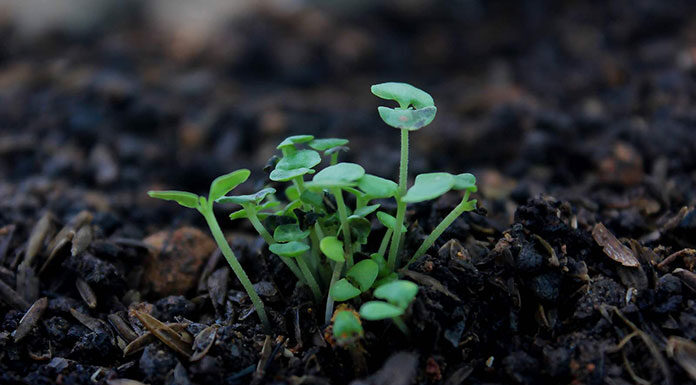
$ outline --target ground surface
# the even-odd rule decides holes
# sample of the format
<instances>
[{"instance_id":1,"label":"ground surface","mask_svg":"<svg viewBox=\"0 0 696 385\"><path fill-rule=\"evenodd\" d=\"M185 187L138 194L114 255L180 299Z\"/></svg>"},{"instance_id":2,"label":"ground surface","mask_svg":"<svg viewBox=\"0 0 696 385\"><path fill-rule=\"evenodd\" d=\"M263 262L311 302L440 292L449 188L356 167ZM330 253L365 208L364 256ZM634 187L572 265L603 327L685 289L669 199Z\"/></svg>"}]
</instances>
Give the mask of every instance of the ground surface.
<instances>
[{"instance_id":1,"label":"ground surface","mask_svg":"<svg viewBox=\"0 0 696 385\"><path fill-rule=\"evenodd\" d=\"M457 384L629 384L636 383L685 384L696 379L696 334L696 251L696 166L696 20L690 3L652 1L557 5L526 1L524 6L473 1L429 9L384 7L368 14L330 13L312 9L283 14L269 12L238 22L206 47L164 37L140 26L137 18L87 36L56 36L26 43L13 34L13 26L0 26L0 307L0 384L123 384L118 378L154 384L280 383ZM300 133L350 138L350 159L375 174L394 177L398 164L397 133L379 122L368 85L385 80L409 81L431 92L439 109L434 125L413 135L412 171L475 172L479 181L479 211L462 217L406 276L422 287L406 321L413 334L407 339L390 323L367 322L362 354L331 347L323 338L322 308L314 305L306 288L297 286L247 227L220 219L237 254L272 310L278 335L266 342L248 302L208 235L196 212L146 198L147 189L172 187L203 193L214 176L245 166L253 170L252 181L239 188L248 193L265 183L262 168L283 136ZM193 361L146 334L133 310L149 314L186 336L195 336ZM447 195L433 205L413 205L406 245L409 251L458 199Z\"/></svg>"}]
</instances>

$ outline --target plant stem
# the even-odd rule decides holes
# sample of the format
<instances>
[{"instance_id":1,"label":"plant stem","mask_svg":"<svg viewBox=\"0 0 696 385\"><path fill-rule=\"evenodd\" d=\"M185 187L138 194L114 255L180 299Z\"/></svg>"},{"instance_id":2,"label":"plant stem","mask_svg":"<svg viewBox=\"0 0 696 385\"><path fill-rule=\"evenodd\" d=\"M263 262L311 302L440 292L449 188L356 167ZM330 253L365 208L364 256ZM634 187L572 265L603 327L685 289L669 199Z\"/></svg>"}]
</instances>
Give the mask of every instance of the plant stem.
<instances>
[{"instance_id":1,"label":"plant stem","mask_svg":"<svg viewBox=\"0 0 696 385\"><path fill-rule=\"evenodd\" d=\"M270 234L265 228L258 217L255 208L251 206L247 205L242 205L245 211L249 220L254 228L259 234L266 242L269 246L276 243L274 239ZM292 259L287 257L279 256L281 260L293 273L302 283L307 284L305 279L297 265Z\"/></svg>"},{"instance_id":2,"label":"plant stem","mask_svg":"<svg viewBox=\"0 0 696 385\"><path fill-rule=\"evenodd\" d=\"M299 266L307 281L309 286L313 293L317 302L320 302L322 297L321 292L315 278L312 273L304 259L304 256L298 256L296 259Z\"/></svg>"},{"instance_id":3,"label":"plant stem","mask_svg":"<svg viewBox=\"0 0 696 385\"><path fill-rule=\"evenodd\" d=\"M397 327L406 335L409 335L410 333L408 328L406 324L398 317L393 317L392 320Z\"/></svg>"},{"instance_id":4,"label":"plant stem","mask_svg":"<svg viewBox=\"0 0 696 385\"><path fill-rule=\"evenodd\" d=\"M347 210L343 198L341 188L335 187L330 190L334 196L336 200L339 217L340 222L341 222L344 239L344 244L346 255L347 267L350 268L353 266L353 254L351 236L350 228L347 217Z\"/></svg>"},{"instance_id":5,"label":"plant stem","mask_svg":"<svg viewBox=\"0 0 696 385\"><path fill-rule=\"evenodd\" d=\"M338 152L335 152L331 154L330 165L334 165L338 163Z\"/></svg>"},{"instance_id":6,"label":"plant stem","mask_svg":"<svg viewBox=\"0 0 696 385\"><path fill-rule=\"evenodd\" d=\"M271 326L265 311L264 304L254 288L246 273L237 259L224 236L220 227L211 209L202 209L201 211L203 214L214 238L223 255L227 261L247 293L267 333L271 333Z\"/></svg>"},{"instance_id":7,"label":"plant stem","mask_svg":"<svg viewBox=\"0 0 696 385\"><path fill-rule=\"evenodd\" d=\"M406 193L407 189L408 167L409 143L409 131L405 129L401 129L401 150L400 159L399 182L399 186L397 198L397 213L395 225L396 229L401 229L404 222L406 207L406 203L401 201L401 199ZM401 231L393 231L393 235L387 265L389 271L394 271L399 250L401 243Z\"/></svg>"},{"instance_id":8,"label":"plant stem","mask_svg":"<svg viewBox=\"0 0 696 385\"><path fill-rule=\"evenodd\" d=\"M392 229L387 229L380 244L379 251L378 249L378 254L384 257L384 256L386 252L389 241L392 235L393 231Z\"/></svg>"},{"instance_id":9,"label":"plant stem","mask_svg":"<svg viewBox=\"0 0 696 385\"><path fill-rule=\"evenodd\" d=\"M468 209L468 199L471 192L466 191L462 200L438 225L424 241L409 261L407 266L414 262L418 258L426 253L427 251L449 226Z\"/></svg>"},{"instance_id":10,"label":"plant stem","mask_svg":"<svg viewBox=\"0 0 696 385\"><path fill-rule=\"evenodd\" d=\"M340 277L343 268L344 262L335 262L333 272L329 287L329 291L331 288ZM332 297L328 294L327 299L325 314L325 323L329 323L333 314L333 309L334 301Z\"/></svg>"}]
</instances>

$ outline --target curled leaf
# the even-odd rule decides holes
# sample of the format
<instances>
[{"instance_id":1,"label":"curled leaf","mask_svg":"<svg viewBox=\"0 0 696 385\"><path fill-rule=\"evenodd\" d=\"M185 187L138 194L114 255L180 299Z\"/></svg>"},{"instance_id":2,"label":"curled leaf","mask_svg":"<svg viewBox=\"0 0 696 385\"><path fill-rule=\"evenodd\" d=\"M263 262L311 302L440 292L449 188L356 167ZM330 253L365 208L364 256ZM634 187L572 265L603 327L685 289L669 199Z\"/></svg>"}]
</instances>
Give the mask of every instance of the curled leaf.
<instances>
[{"instance_id":1,"label":"curled leaf","mask_svg":"<svg viewBox=\"0 0 696 385\"><path fill-rule=\"evenodd\" d=\"M288 147L294 147L295 144L299 144L309 142L313 140L315 136L309 135L296 135L285 138L277 147L277 149L281 150Z\"/></svg>"},{"instance_id":2,"label":"curled leaf","mask_svg":"<svg viewBox=\"0 0 696 385\"><path fill-rule=\"evenodd\" d=\"M371 86L371 92L382 99L393 100L398 102L402 108L406 108L412 106L418 109L419 108L434 106L434 100L428 93L418 88L406 83L396 82L387 82Z\"/></svg>"},{"instance_id":3,"label":"curled leaf","mask_svg":"<svg viewBox=\"0 0 696 385\"><path fill-rule=\"evenodd\" d=\"M390 108L381 106L378 108L378 112L383 121L387 124L395 128L404 129L411 131L416 131L432 122L436 114L437 110L434 106L417 109Z\"/></svg>"},{"instance_id":4,"label":"curled leaf","mask_svg":"<svg viewBox=\"0 0 696 385\"><path fill-rule=\"evenodd\" d=\"M315 139L308 143L309 147L317 151L326 151L338 147L344 146L350 142L346 139L336 138L326 138L324 139Z\"/></svg>"},{"instance_id":5,"label":"curled leaf","mask_svg":"<svg viewBox=\"0 0 696 385\"><path fill-rule=\"evenodd\" d=\"M250 171L247 169L240 169L216 178L211 184L208 200L211 203L228 193L240 184L246 181L250 175Z\"/></svg>"},{"instance_id":6,"label":"curled leaf","mask_svg":"<svg viewBox=\"0 0 696 385\"><path fill-rule=\"evenodd\" d=\"M247 195L229 196L224 196L217 199L216 202L224 204L225 203L232 203L241 205L245 204L250 203L257 205L266 198L267 195L275 193L277 191L273 188L265 188L255 193Z\"/></svg>"},{"instance_id":7,"label":"curled leaf","mask_svg":"<svg viewBox=\"0 0 696 385\"><path fill-rule=\"evenodd\" d=\"M476 192L477 190L476 183L476 179L474 175L470 173L463 173L454 176L454 183L453 188L457 190L467 190L471 192Z\"/></svg>"},{"instance_id":8,"label":"curled leaf","mask_svg":"<svg viewBox=\"0 0 696 385\"><path fill-rule=\"evenodd\" d=\"M174 201L182 206L190 208L197 208L199 200L197 195L189 192L171 190L167 191L149 191L148 194L150 197L165 200Z\"/></svg>"}]
</instances>

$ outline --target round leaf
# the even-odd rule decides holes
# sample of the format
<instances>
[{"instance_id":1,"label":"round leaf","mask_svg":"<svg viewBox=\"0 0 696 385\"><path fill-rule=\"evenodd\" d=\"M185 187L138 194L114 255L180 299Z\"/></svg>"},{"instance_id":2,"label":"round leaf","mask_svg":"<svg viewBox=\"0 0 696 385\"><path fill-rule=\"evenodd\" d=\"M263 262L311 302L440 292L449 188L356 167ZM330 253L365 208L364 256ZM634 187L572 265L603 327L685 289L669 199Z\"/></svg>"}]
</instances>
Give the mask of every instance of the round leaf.
<instances>
[{"instance_id":1,"label":"round leaf","mask_svg":"<svg viewBox=\"0 0 696 385\"><path fill-rule=\"evenodd\" d=\"M357 263L346 273L346 277L350 279L354 284L355 282L362 292L368 291L376 279L379 271L379 267L377 263L370 259L366 259Z\"/></svg>"},{"instance_id":2,"label":"round leaf","mask_svg":"<svg viewBox=\"0 0 696 385\"><path fill-rule=\"evenodd\" d=\"M294 135L296 136L291 136L283 140L277 147L277 149L282 149L286 147L294 146L295 144L299 144L309 142L313 140L315 136L309 135Z\"/></svg>"},{"instance_id":3,"label":"round leaf","mask_svg":"<svg viewBox=\"0 0 696 385\"><path fill-rule=\"evenodd\" d=\"M474 175L469 173L462 173L454 176L454 183L453 188L457 190L468 190L472 192L476 192L476 179Z\"/></svg>"},{"instance_id":4,"label":"round leaf","mask_svg":"<svg viewBox=\"0 0 696 385\"><path fill-rule=\"evenodd\" d=\"M311 150L301 150L283 157L276 165L276 170L293 170L303 168L312 168L321 162L321 158L318 152Z\"/></svg>"},{"instance_id":5,"label":"round leaf","mask_svg":"<svg viewBox=\"0 0 696 385\"><path fill-rule=\"evenodd\" d=\"M436 114L437 109L433 106L414 110L412 109L391 108L380 106L378 108L378 112L383 121L390 126L401 129L405 129L411 131L416 131L432 122Z\"/></svg>"},{"instance_id":6,"label":"round leaf","mask_svg":"<svg viewBox=\"0 0 696 385\"><path fill-rule=\"evenodd\" d=\"M361 337L364 333L359 317L353 311L347 310L343 310L341 311L337 311L334 317L333 326L333 331L334 337L339 344L344 344L353 342L357 338Z\"/></svg>"},{"instance_id":7,"label":"round leaf","mask_svg":"<svg viewBox=\"0 0 696 385\"><path fill-rule=\"evenodd\" d=\"M387 83L376 84L371 87L371 92L375 95L384 99L397 101L403 109L412 106L418 109L431 106L434 106L434 100L428 93L407 83L393 82L385 82Z\"/></svg>"},{"instance_id":8,"label":"round leaf","mask_svg":"<svg viewBox=\"0 0 696 385\"><path fill-rule=\"evenodd\" d=\"M361 291L354 286L344 278L334 283L330 290L330 296L336 301L345 301L358 296L361 294Z\"/></svg>"},{"instance_id":9,"label":"round leaf","mask_svg":"<svg viewBox=\"0 0 696 385\"><path fill-rule=\"evenodd\" d=\"M352 185L365 174L365 170L359 165L352 163L344 163L346 162L330 166L325 168L317 173L312 180L312 185L315 186L324 188L350 186Z\"/></svg>"},{"instance_id":10,"label":"round leaf","mask_svg":"<svg viewBox=\"0 0 696 385\"><path fill-rule=\"evenodd\" d=\"M403 280L398 280L379 286L374 292L374 296L377 298L383 299L394 305L404 309L408 307L408 306L415 297L418 291L418 287L414 282Z\"/></svg>"},{"instance_id":11,"label":"round leaf","mask_svg":"<svg viewBox=\"0 0 696 385\"><path fill-rule=\"evenodd\" d=\"M309 246L307 244L300 242L294 241L287 243L279 243L273 244L269 246L269 250L274 253L280 256L291 257L295 257L299 256L303 254L309 250Z\"/></svg>"},{"instance_id":12,"label":"round leaf","mask_svg":"<svg viewBox=\"0 0 696 385\"><path fill-rule=\"evenodd\" d=\"M384 302L378 301L371 301L362 305L359 312L361 317L367 320L373 320L371 321L387 319L400 316L403 314L404 310L400 308Z\"/></svg>"},{"instance_id":13,"label":"round leaf","mask_svg":"<svg viewBox=\"0 0 696 385\"><path fill-rule=\"evenodd\" d=\"M371 230L371 226L370 221L364 218L353 215L347 218L351 232L351 239L355 242L362 244L366 244L368 239L369 234ZM339 234L342 234L342 224L339 228Z\"/></svg>"},{"instance_id":14,"label":"round leaf","mask_svg":"<svg viewBox=\"0 0 696 385\"><path fill-rule=\"evenodd\" d=\"M328 236L323 238L320 242L320 249L324 255L328 258L337 262L345 262L344 252L344 248L343 243L337 237L333 236Z\"/></svg>"},{"instance_id":15,"label":"round leaf","mask_svg":"<svg viewBox=\"0 0 696 385\"><path fill-rule=\"evenodd\" d=\"M396 219L392 216L384 212L380 212L382 211L376 213L378 219L386 228L394 230L396 226ZM404 233L408 230L407 229L402 223L402 227L401 232Z\"/></svg>"},{"instance_id":16,"label":"round leaf","mask_svg":"<svg viewBox=\"0 0 696 385\"><path fill-rule=\"evenodd\" d=\"M335 138L328 138L324 139L316 139L308 143L309 147L315 150L320 151L324 151L338 147L344 146L349 142L347 139Z\"/></svg>"},{"instance_id":17,"label":"round leaf","mask_svg":"<svg viewBox=\"0 0 696 385\"><path fill-rule=\"evenodd\" d=\"M276 169L271 172L269 178L274 181L283 182L288 181L298 176L301 176L307 174L313 173L313 170L306 168L297 168L299 169L288 170Z\"/></svg>"},{"instance_id":18,"label":"round leaf","mask_svg":"<svg viewBox=\"0 0 696 385\"><path fill-rule=\"evenodd\" d=\"M441 173L430 173L418 175L415 180L415 184L408 190L406 195L401 200L408 203L415 203L434 199L450 191L454 184L454 178L451 174L439 172Z\"/></svg>"},{"instance_id":19,"label":"round leaf","mask_svg":"<svg viewBox=\"0 0 696 385\"><path fill-rule=\"evenodd\" d=\"M189 192L169 190L170 191L149 191L148 194L150 197L165 200L175 201L182 206L190 208L197 208L199 200L197 195Z\"/></svg>"},{"instance_id":20,"label":"round leaf","mask_svg":"<svg viewBox=\"0 0 696 385\"><path fill-rule=\"evenodd\" d=\"M394 182L390 180L369 174L366 174L358 180L358 188L371 198L386 198L395 196L398 190L398 185Z\"/></svg>"},{"instance_id":21,"label":"round leaf","mask_svg":"<svg viewBox=\"0 0 696 385\"><path fill-rule=\"evenodd\" d=\"M298 224L285 224L279 226L275 228L274 232L273 237L277 242L282 242L299 241L308 237L311 231L307 230L301 230Z\"/></svg>"},{"instance_id":22,"label":"round leaf","mask_svg":"<svg viewBox=\"0 0 696 385\"><path fill-rule=\"evenodd\" d=\"M255 193L247 195L229 196L224 196L217 199L216 202L221 203L232 203L241 205L251 203L258 205L267 195L275 193L277 191L273 188L265 188Z\"/></svg>"},{"instance_id":23,"label":"round leaf","mask_svg":"<svg viewBox=\"0 0 696 385\"><path fill-rule=\"evenodd\" d=\"M380 204L376 204L374 205L366 206L355 210L353 214L355 216L361 217L363 218L377 210L380 206Z\"/></svg>"},{"instance_id":24,"label":"round leaf","mask_svg":"<svg viewBox=\"0 0 696 385\"><path fill-rule=\"evenodd\" d=\"M240 184L246 181L250 175L250 171L247 169L242 169L235 171L217 178L211 183L208 201L212 202L225 195Z\"/></svg>"}]
</instances>

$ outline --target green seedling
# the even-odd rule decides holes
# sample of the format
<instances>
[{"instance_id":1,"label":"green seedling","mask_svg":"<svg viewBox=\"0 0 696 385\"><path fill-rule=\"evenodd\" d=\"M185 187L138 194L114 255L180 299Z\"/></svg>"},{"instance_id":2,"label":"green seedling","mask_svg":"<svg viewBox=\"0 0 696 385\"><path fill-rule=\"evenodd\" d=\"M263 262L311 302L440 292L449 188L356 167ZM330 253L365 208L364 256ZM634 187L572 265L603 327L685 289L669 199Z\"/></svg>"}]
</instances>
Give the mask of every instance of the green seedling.
<instances>
[{"instance_id":1,"label":"green seedling","mask_svg":"<svg viewBox=\"0 0 696 385\"><path fill-rule=\"evenodd\" d=\"M374 294L375 297L387 301L371 301L363 304L360 310L361 317L367 320L376 320L391 319L403 333L408 334L408 328L400 317L404 314L415 297L418 291L418 286L413 282L402 280L396 280L380 286L375 289Z\"/></svg>"},{"instance_id":2,"label":"green seedling","mask_svg":"<svg viewBox=\"0 0 696 385\"><path fill-rule=\"evenodd\" d=\"M308 143L309 147L317 151L321 151L327 156L331 156L330 164L333 165L337 164L338 160L338 156L341 151L346 151L349 149L345 146L348 144L348 140L339 138L329 138L325 139L315 139Z\"/></svg>"},{"instance_id":3,"label":"green seedling","mask_svg":"<svg viewBox=\"0 0 696 385\"><path fill-rule=\"evenodd\" d=\"M270 332L271 328L263 303L245 272L225 238L213 212L213 203L219 198L223 196L248 179L251 171L243 169L216 178L211 184L208 197L200 196L189 192L177 191L149 191L148 195L154 198L174 201L185 207L197 209L204 217L217 244L225 258L247 293L266 331Z\"/></svg>"},{"instance_id":4,"label":"green seedling","mask_svg":"<svg viewBox=\"0 0 696 385\"><path fill-rule=\"evenodd\" d=\"M342 310L339 308L334 315L333 324L333 335L338 345L344 347L353 345L365 334L359 317L353 310Z\"/></svg>"}]
</instances>

